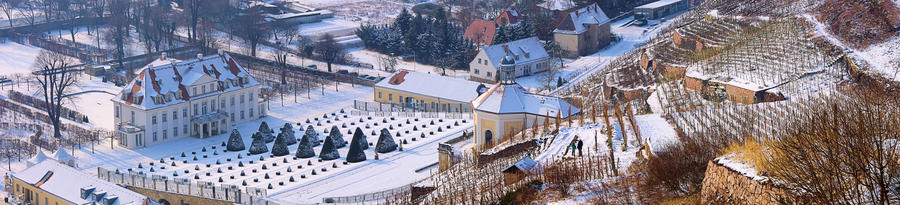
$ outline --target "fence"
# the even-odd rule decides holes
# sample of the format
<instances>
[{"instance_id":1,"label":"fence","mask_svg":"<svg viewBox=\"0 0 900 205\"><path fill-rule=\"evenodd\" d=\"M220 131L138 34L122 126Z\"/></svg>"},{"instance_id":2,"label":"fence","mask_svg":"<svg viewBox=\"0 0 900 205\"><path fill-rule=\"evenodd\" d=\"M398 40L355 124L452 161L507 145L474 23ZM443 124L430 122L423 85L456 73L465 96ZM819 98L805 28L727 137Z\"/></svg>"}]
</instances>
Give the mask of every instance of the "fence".
<instances>
[{"instance_id":1,"label":"fence","mask_svg":"<svg viewBox=\"0 0 900 205\"><path fill-rule=\"evenodd\" d=\"M400 194L406 194L410 193L411 188L415 183L387 190L376 192L356 195L352 196L336 197L327 197L323 198L323 203L359 203L381 199L385 199L396 196Z\"/></svg>"},{"instance_id":2,"label":"fence","mask_svg":"<svg viewBox=\"0 0 900 205\"><path fill-rule=\"evenodd\" d=\"M354 100L353 108L358 110L367 111L377 111L382 112L386 111L393 112L432 112L455 113L467 113L472 111L470 107L464 106L461 104L457 106L450 104L434 104L430 107L425 103L405 103L403 104L375 102Z\"/></svg>"},{"instance_id":3,"label":"fence","mask_svg":"<svg viewBox=\"0 0 900 205\"><path fill-rule=\"evenodd\" d=\"M243 190L236 185L217 185L212 182L194 181L190 179L182 178L169 178L168 176L154 175L148 175L141 173L113 171L98 167L98 176L99 178L113 183L153 190L218 200L250 205L259 204L267 194L265 189L246 187Z\"/></svg>"},{"instance_id":4,"label":"fence","mask_svg":"<svg viewBox=\"0 0 900 205\"><path fill-rule=\"evenodd\" d=\"M472 117L470 113L451 113L429 112L377 112L363 111L353 110L350 111L351 115L358 116L368 116L383 117L390 116L407 117L411 118L415 117L422 118L436 118L459 119L471 119Z\"/></svg>"}]
</instances>

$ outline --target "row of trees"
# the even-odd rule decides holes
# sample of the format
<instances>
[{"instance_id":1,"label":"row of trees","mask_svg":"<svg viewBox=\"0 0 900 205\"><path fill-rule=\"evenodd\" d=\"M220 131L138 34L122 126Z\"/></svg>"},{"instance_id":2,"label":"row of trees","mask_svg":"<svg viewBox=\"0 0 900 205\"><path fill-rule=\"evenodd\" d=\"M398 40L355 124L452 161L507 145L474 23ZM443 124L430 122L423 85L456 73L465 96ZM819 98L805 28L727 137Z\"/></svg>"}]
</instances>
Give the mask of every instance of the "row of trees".
<instances>
[{"instance_id":1,"label":"row of trees","mask_svg":"<svg viewBox=\"0 0 900 205\"><path fill-rule=\"evenodd\" d=\"M404 8L392 24L382 25L363 25L355 32L362 40L367 48L386 54L397 55L414 55L416 62L438 66L443 74L448 69L464 69L477 53L475 45L470 41L463 38L463 27L459 24L448 20L448 12L442 7L437 9L431 14L412 14Z\"/></svg>"}]
</instances>

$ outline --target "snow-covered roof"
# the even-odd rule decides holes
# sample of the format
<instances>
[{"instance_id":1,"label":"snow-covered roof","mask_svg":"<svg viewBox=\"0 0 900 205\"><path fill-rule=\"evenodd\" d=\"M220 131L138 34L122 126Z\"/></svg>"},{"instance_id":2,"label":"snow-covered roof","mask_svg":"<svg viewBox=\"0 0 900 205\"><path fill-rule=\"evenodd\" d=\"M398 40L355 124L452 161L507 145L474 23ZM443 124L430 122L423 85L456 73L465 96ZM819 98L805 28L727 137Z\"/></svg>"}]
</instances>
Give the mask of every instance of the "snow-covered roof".
<instances>
[{"instance_id":1,"label":"snow-covered roof","mask_svg":"<svg viewBox=\"0 0 900 205\"><path fill-rule=\"evenodd\" d=\"M482 48L488 57L495 69L499 69L500 62L503 57L507 55L513 56L518 64L527 63L549 58L549 56L547 52L539 41L537 37L532 37L495 45L487 46Z\"/></svg>"},{"instance_id":2,"label":"snow-covered roof","mask_svg":"<svg viewBox=\"0 0 900 205\"><path fill-rule=\"evenodd\" d=\"M530 114L554 117L558 114L562 118L566 118L571 114L576 114L580 112L578 108L572 105L560 98L529 93L518 84L502 84L498 83L493 86L487 91L473 101L472 103L475 110L498 114L526 113Z\"/></svg>"},{"instance_id":3,"label":"snow-covered roof","mask_svg":"<svg viewBox=\"0 0 900 205\"><path fill-rule=\"evenodd\" d=\"M562 20L554 31L554 32L558 33L573 34L580 34L587 31L585 24L594 24L599 25L604 24L610 22L610 18L601 10L597 4L593 4L580 8L571 12Z\"/></svg>"},{"instance_id":4,"label":"snow-covered roof","mask_svg":"<svg viewBox=\"0 0 900 205\"><path fill-rule=\"evenodd\" d=\"M52 156L52 158L60 162L66 162L70 160L74 160L75 158L75 157L68 153L62 148L64 147L59 147L59 148Z\"/></svg>"},{"instance_id":5,"label":"snow-covered roof","mask_svg":"<svg viewBox=\"0 0 900 205\"><path fill-rule=\"evenodd\" d=\"M480 83L456 78L441 76L403 70L395 73L391 76L386 78L375 84L375 87L390 89L410 93L422 95L441 99L445 99L460 102L469 102L478 97L478 89L483 85Z\"/></svg>"},{"instance_id":6,"label":"snow-covered roof","mask_svg":"<svg viewBox=\"0 0 900 205\"><path fill-rule=\"evenodd\" d=\"M191 59L180 62L171 61L167 63L159 62L141 70L131 82L127 84L124 88L113 100L141 109L147 110L180 103L192 99L187 88L203 78L210 78L216 80L219 87L212 93L227 92L245 87L260 85L257 81L227 53L220 54Z\"/></svg>"},{"instance_id":7,"label":"snow-covered roof","mask_svg":"<svg viewBox=\"0 0 900 205\"><path fill-rule=\"evenodd\" d=\"M29 167L40 163L44 161L49 158L40 150L38 150L36 155L27 161L27 164Z\"/></svg>"},{"instance_id":8,"label":"snow-covered roof","mask_svg":"<svg viewBox=\"0 0 900 205\"><path fill-rule=\"evenodd\" d=\"M530 172L533 167L538 164L531 158L526 156L527 157L525 157L503 171L507 171L511 169L516 168L524 172Z\"/></svg>"},{"instance_id":9,"label":"snow-covered roof","mask_svg":"<svg viewBox=\"0 0 900 205\"><path fill-rule=\"evenodd\" d=\"M684 0L660 0L658 1L657 1L646 4L636 7L634 8L637 9L654 9L667 6L673 4L679 3L680 2Z\"/></svg>"},{"instance_id":10,"label":"snow-covered roof","mask_svg":"<svg viewBox=\"0 0 900 205\"><path fill-rule=\"evenodd\" d=\"M550 10L561 11L571 9L575 7L577 5L572 1L574 0L547 0L537 6Z\"/></svg>"},{"instance_id":11,"label":"snow-covered roof","mask_svg":"<svg viewBox=\"0 0 900 205\"><path fill-rule=\"evenodd\" d=\"M104 198L109 199L116 198L112 205L123 205L127 204L136 205L144 204L146 199L148 203L150 201L147 197L91 175L80 171L54 160L44 160L44 161L26 169L20 172L11 174L15 178L39 188L69 202L76 204L88 204L92 201L81 198L81 192L82 188L94 188L93 193L106 193Z\"/></svg>"}]
</instances>

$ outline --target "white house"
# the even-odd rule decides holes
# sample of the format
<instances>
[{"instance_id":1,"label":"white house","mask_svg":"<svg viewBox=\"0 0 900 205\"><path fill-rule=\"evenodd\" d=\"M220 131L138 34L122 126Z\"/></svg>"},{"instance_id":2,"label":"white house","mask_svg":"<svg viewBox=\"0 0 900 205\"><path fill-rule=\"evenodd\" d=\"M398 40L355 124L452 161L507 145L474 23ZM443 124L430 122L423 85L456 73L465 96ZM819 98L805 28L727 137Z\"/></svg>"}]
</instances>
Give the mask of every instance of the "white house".
<instances>
[{"instance_id":1,"label":"white house","mask_svg":"<svg viewBox=\"0 0 900 205\"><path fill-rule=\"evenodd\" d=\"M188 136L203 138L225 133L236 124L265 116L267 110L264 103L260 103L259 92L260 84L242 67L238 64L226 53L220 53L216 55L204 56L179 62L162 58L142 69L130 83L113 99L115 124L119 145L130 148L145 147Z\"/></svg>"},{"instance_id":2,"label":"white house","mask_svg":"<svg viewBox=\"0 0 900 205\"><path fill-rule=\"evenodd\" d=\"M489 83L497 82L499 67L502 58L508 55L513 57L515 61L515 72L514 77L527 76L539 72L547 70L550 66L549 61L549 56L541 43L539 42L537 37L532 37L505 43L482 47L479 51L475 58L470 64L469 70L470 80Z\"/></svg>"}]
</instances>

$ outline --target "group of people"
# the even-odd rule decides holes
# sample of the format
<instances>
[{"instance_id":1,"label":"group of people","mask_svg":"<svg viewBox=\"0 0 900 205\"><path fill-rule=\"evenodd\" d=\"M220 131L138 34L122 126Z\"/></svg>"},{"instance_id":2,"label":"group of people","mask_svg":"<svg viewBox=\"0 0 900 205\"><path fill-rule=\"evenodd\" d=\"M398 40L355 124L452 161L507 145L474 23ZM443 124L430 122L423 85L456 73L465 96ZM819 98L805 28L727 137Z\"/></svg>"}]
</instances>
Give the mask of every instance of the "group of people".
<instances>
[{"instance_id":1,"label":"group of people","mask_svg":"<svg viewBox=\"0 0 900 205\"><path fill-rule=\"evenodd\" d=\"M568 150L571 149L572 151L572 156L575 157L576 155L576 149L577 151L577 156L583 156L583 152L582 150L583 146L583 142L580 138L580 137L576 135L574 140L570 142L566 151L563 156L569 155L568 154Z\"/></svg>"}]
</instances>

